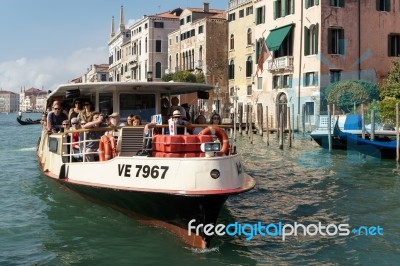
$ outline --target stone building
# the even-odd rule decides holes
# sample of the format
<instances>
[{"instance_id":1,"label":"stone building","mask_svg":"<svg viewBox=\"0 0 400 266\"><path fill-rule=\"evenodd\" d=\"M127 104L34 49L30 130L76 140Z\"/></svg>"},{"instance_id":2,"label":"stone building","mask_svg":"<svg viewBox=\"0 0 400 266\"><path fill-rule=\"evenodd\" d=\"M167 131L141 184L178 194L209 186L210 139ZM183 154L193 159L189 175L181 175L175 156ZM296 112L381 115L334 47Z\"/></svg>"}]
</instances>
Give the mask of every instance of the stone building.
<instances>
[{"instance_id":1,"label":"stone building","mask_svg":"<svg viewBox=\"0 0 400 266\"><path fill-rule=\"evenodd\" d=\"M0 90L0 113L3 112L5 113L16 112L20 110L19 107L19 103L20 99L19 94L10 91L6 91Z\"/></svg>"},{"instance_id":2,"label":"stone building","mask_svg":"<svg viewBox=\"0 0 400 266\"><path fill-rule=\"evenodd\" d=\"M185 70L195 73L204 73L206 83L212 84L216 85L216 89L212 94L208 103L208 107L211 111L211 104L215 104L220 113L224 113L224 109L228 108L228 95L227 66L226 62L227 54L227 43L228 27L226 17L226 12L223 10L210 9L209 4L204 2L203 8L190 8L184 9L179 18L180 27L168 35L168 69L165 73L174 73L178 71ZM187 102L191 105L201 105L188 98L180 101Z\"/></svg>"},{"instance_id":3,"label":"stone building","mask_svg":"<svg viewBox=\"0 0 400 266\"><path fill-rule=\"evenodd\" d=\"M318 1L314 0L298 1L291 0L287 1L278 0L274 1L259 0L253 1L255 14L255 39L257 43L255 48L256 58L260 55L262 44L258 39L263 38L269 51L269 56L263 65L264 71L255 78L255 89L252 96L265 106L269 107L269 114L274 117L272 126L277 125L278 114L282 112L286 116L287 107L291 107L293 123L298 130L304 122L312 128L318 125L319 116L326 114L327 107L323 92L330 83L342 80L361 79L373 82L379 82L386 76L391 65L391 60L399 55L400 47L400 31L398 26L400 21L399 8L393 1L387 0L345 1L341 0L331 1ZM227 14L231 16L237 10L233 10Z\"/></svg>"}]
</instances>

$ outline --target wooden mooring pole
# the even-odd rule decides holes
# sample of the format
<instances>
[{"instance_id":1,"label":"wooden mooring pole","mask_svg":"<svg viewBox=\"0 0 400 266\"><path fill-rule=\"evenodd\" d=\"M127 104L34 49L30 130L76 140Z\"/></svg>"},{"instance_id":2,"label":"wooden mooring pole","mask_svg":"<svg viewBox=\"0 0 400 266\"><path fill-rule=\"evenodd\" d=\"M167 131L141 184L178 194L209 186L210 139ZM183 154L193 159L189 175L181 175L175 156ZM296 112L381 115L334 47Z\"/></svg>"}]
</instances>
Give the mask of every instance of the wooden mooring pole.
<instances>
[{"instance_id":1,"label":"wooden mooring pole","mask_svg":"<svg viewBox=\"0 0 400 266\"><path fill-rule=\"evenodd\" d=\"M292 147L292 139L291 120L290 111L290 107L287 107L287 112L288 112L287 116L288 120L288 146L291 147Z\"/></svg>"},{"instance_id":2,"label":"wooden mooring pole","mask_svg":"<svg viewBox=\"0 0 400 266\"><path fill-rule=\"evenodd\" d=\"M400 159L399 152L400 145L399 123L399 103L396 103L396 159L397 163L398 163Z\"/></svg>"},{"instance_id":3,"label":"wooden mooring pole","mask_svg":"<svg viewBox=\"0 0 400 266\"><path fill-rule=\"evenodd\" d=\"M266 126L267 142L267 146L269 146L269 123L268 110L268 106L266 106Z\"/></svg>"},{"instance_id":4,"label":"wooden mooring pole","mask_svg":"<svg viewBox=\"0 0 400 266\"><path fill-rule=\"evenodd\" d=\"M278 133L279 137L279 149L283 149L283 139L284 135L283 118L283 114L281 111L279 114L279 135Z\"/></svg>"}]
</instances>

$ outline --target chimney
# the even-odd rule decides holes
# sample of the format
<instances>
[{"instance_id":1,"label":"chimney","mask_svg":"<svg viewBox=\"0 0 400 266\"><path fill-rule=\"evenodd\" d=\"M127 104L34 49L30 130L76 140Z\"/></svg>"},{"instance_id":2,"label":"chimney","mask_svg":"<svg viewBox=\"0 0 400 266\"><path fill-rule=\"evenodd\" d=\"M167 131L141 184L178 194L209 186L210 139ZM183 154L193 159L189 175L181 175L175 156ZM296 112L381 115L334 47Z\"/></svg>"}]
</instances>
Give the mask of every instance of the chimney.
<instances>
[{"instance_id":1,"label":"chimney","mask_svg":"<svg viewBox=\"0 0 400 266\"><path fill-rule=\"evenodd\" d=\"M210 12L209 11L209 3L208 2L204 2L203 5L203 11L206 13Z\"/></svg>"}]
</instances>

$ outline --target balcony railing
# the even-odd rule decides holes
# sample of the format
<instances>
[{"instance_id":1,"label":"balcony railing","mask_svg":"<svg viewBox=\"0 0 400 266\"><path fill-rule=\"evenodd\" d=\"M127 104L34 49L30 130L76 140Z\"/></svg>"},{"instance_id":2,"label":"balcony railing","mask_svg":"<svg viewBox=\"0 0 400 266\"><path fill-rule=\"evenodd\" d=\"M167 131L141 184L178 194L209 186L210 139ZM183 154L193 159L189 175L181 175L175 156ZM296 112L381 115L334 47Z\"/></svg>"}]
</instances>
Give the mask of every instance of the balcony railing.
<instances>
[{"instance_id":1,"label":"balcony railing","mask_svg":"<svg viewBox=\"0 0 400 266\"><path fill-rule=\"evenodd\" d=\"M289 70L293 69L293 56L284 56L286 57L281 57L269 60L267 62L268 65L267 68L268 71L285 70Z\"/></svg>"}]
</instances>

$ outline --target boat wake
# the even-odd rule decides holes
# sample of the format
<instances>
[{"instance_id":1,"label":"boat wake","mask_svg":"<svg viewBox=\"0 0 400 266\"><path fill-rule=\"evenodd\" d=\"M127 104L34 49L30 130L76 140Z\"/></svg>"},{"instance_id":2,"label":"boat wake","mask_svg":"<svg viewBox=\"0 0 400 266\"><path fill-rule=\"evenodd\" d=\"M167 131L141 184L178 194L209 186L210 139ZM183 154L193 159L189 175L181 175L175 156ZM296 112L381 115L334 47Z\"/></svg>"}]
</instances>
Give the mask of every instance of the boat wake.
<instances>
[{"instance_id":1,"label":"boat wake","mask_svg":"<svg viewBox=\"0 0 400 266\"><path fill-rule=\"evenodd\" d=\"M202 249L198 248L187 248L190 250L194 253L199 254L205 254L218 252L219 254L219 247L214 247L210 248L206 248Z\"/></svg>"},{"instance_id":2,"label":"boat wake","mask_svg":"<svg viewBox=\"0 0 400 266\"><path fill-rule=\"evenodd\" d=\"M35 151L36 149L36 147L30 147L28 148L24 148L17 150L20 151Z\"/></svg>"}]
</instances>

